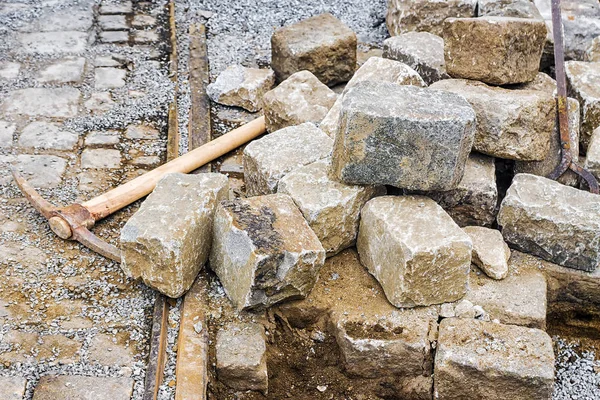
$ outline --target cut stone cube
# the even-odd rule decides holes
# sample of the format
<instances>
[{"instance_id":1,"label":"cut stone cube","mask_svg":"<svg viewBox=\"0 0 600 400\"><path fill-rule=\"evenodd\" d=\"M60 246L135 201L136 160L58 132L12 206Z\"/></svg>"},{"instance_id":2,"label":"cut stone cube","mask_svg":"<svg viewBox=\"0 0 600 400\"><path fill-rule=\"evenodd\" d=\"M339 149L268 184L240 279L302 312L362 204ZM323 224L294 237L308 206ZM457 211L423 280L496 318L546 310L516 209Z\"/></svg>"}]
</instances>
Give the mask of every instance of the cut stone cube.
<instances>
[{"instance_id":1,"label":"cut stone cube","mask_svg":"<svg viewBox=\"0 0 600 400\"><path fill-rule=\"evenodd\" d=\"M70 399L89 400L87 399L102 400L129 400L133 393L134 380L132 378L118 377L100 377L69 375L59 375L52 374L42 376L36 386L32 400Z\"/></svg>"},{"instance_id":2,"label":"cut stone cube","mask_svg":"<svg viewBox=\"0 0 600 400\"><path fill-rule=\"evenodd\" d=\"M386 22L387 28L391 36L395 36L412 31L423 31L432 33L441 36L443 29L443 23L446 18L455 17L474 17L477 4L477 0L447 0L443 1L435 0L388 0L388 5L386 17Z\"/></svg>"},{"instance_id":3,"label":"cut stone cube","mask_svg":"<svg viewBox=\"0 0 600 400\"><path fill-rule=\"evenodd\" d=\"M594 271L600 263L600 196L564 185L546 178L528 174L516 174L500 207L498 219L505 240L519 250L536 255L544 259L564 266L587 271Z\"/></svg>"},{"instance_id":4,"label":"cut stone cube","mask_svg":"<svg viewBox=\"0 0 600 400\"><path fill-rule=\"evenodd\" d=\"M352 184L384 184L412 190L448 190L456 188L463 176L465 163L472 146L475 130L475 112L463 97L447 92L420 88L413 86L402 86L386 82L365 81L357 84L344 95L339 129L336 135L332 161L332 174L337 180Z\"/></svg>"},{"instance_id":5,"label":"cut stone cube","mask_svg":"<svg viewBox=\"0 0 600 400\"><path fill-rule=\"evenodd\" d=\"M453 92L462 96L471 104L477 116L477 127L473 149L479 152L500 158L527 161L543 160L548 154L550 147L550 139L555 125L556 111L555 101L552 94L540 91L520 90L510 90L502 88L489 86L480 82L458 79L447 79L432 84L430 88Z\"/></svg>"},{"instance_id":6,"label":"cut stone cube","mask_svg":"<svg viewBox=\"0 0 600 400\"><path fill-rule=\"evenodd\" d=\"M546 279L543 272L538 268L533 268L521 262L519 257L512 257L509 261L509 271L506 277L501 280L492 279L476 267L471 268L469 290L465 298L473 304L482 307L490 320L499 320L502 324L519 325L546 330L547 290Z\"/></svg>"},{"instance_id":7,"label":"cut stone cube","mask_svg":"<svg viewBox=\"0 0 600 400\"><path fill-rule=\"evenodd\" d=\"M355 244L358 228L360 212L366 202L377 195L385 194L385 187L348 185L331 180L328 175L330 167L330 161L326 159L295 169L281 179L278 186L278 193L287 194L292 198L319 239L329 256L335 255L340 251Z\"/></svg>"},{"instance_id":8,"label":"cut stone cube","mask_svg":"<svg viewBox=\"0 0 600 400\"><path fill-rule=\"evenodd\" d=\"M498 193L495 172L495 163L493 158L476 153L471 153L467 160L463 177L456 189L437 192L428 192L427 195L436 201L454 220L460 227L472 225L490 226L495 222L497 211Z\"/></svg>"},{"instance_id":9,"label":"cut stone cube","mask_svg":"<svg viewBox=\"0 0 600 400\"><path fill-rule=\"evenodd\" d=\"M317 123L321 122L338 97L333 91L323 84L309 71L301 71L292 75L274 89L266 93L263 97L263 106L267 131L272 132L290 126L310 122Z\"/></svg>"},{"instance_id":10,"label":"cut stone cube","mask_svg":"<svg viewBox=\"0 0 600 400\"><path fill-rule=\"evenodd\" d=\"M441 321L440 327L434 374L435 378L434 398L445 399L469 399L494 400L506 397L508 387L510 392L509 396L511 400L551 399L554 380L554 356L551 338L541 330L481 321L473 319L448 318Z\"/></svg>"},{"instance_id":11,"label":"cut stone cube","mask_svg":"<svg viewBox=\"0 0 600 400\"><path fill-rule=\"evenodd\" d=\"M333 145L333 140L311 123L306 123L285 128L272 133L250 143L244 148L243 157L244 178L248 196L275 193L280 179L296 168L330 156Z\"/></svg>"},{"instance_id":12,"label":"cut stone cube","mask_svg":"<svg viewBox=\"0 0 600 400\"><path fill-rule=\"evenodd\" d=\"M217 373L219 381L236 390L242 391L251 390L261 391L266 395L268 388L268 377L266 359L266 346L264 328L260 323L231 323L224 328L220 329L217 335L216 348Z\"/></svg>"},{"instance_id":13,"label":"cut stone cube","mask_svg":"<svg viewBox=\"0 0 600 400\"><path fill-rule=\"evenodd\" d=\"M585 152L593 131L600 126L600 86L596 83L600 81L600 62L589 63L587 62L569 61L565 63L565 70L567 78L567 82L570 96L575 98L580 102L581 110L581 126L580 139Z\"/></svg>"},{"instance_id":14,"label":"cut stone cube","mask_svg":"<svg viewBox=\"0 0 600 400\"><path fill-rule=\"evenodd\" d=\"M274 194L230 201L224 201L218 206L215 214L213 244L210 257L210 265L220 280L227 295L237 309L264 308L283 301L304 298L312 290L325 259L325 250L290 197L282 194Z\"/></svg>"},{"instance_id":15,"label":"cut stone cube","mask_svg":"<svg viewBox=\"0 0 600 400\"><path fill-rule=\"evenodd\" d=\"M212 222L215 208L218 202L228 197L228 180L224 175L211 173L191 175L175 173L167 175L159 181L154 190L147 198L136 213L130 218L121 231L122 268L126 275L135 279L141 278L147 285L170 297L177 298L184 294L191 286L200 270L208 258L212 241Z\"/></svg>"},{"instance_id":16,"label":"cut stone cube","mask_svg":"<svg viewBox=\"0 0 600 400\"><path fill-rule=\"evenodd\" d=\"M473 244L472 263L479 267L490 277L497 280L506 278L508 272L508 261L510 257L510 250L508 246L504 241L500 231L483 227L475 226L470 226L462 229L470 236Z\"/></svg>"},{"instance_id":17,"label":"cut stone cube","mask_svg":"<svg viewBox=\"0 0 600 400\"><path fill-rule=\"evenodd\" d=\"M363 81L382 81L394 83L400 85L413 85L422 87L426 85L417 72L408 66L400 62L375 56L368 59L356 72L352 78L347 84L343 93L339 95L334 104L320 124L319 127L331 137L335 137L339 124L343 97L348 89Z\"/></svg>"},{"instance_id":18,"label":"cut stone cube","mask_svg":"<svg viewBox=\"0 0 600 400\"><path fill-rule=\"evenodd\" d=\"M426 83L430 84L439 80L449 78L446 72L444 56L444 40L439 36L426 32L410 32L386 39L384 43L383 57L386 58L399 61L406 64L417 71Z\"/></svg>"},{"instance_id":19,"label":"cut stone cube","mask_svg":"<svg viewBox=\"0 0 600 400\"><path fill-rule=\"evenodd\" d=\"M468 277L471 261L472 243L468 235L458 227L446 212L432 200L421 196L384 196L375 198L366 203L362 211L357 246L361 261L382 286L388 300L397 307L410 307L431 305L459 300L467 293Z\"/></svg>"},{"instance_id":20,"label":"cut stone cube","mask_svg":"<svg viewBox=\"0 0 600 400\"><path fill-rule=\"evenodd\" d=\"M211 83L207 88L207 93L211 100L221 104L241 107L251 112L258 112L262 107L262 97L267 91L271 90L275 83L275 76L273 71L269 69L264 69L246 68L240 65L235 65L229 67L218 76L215 82Z\"/></svg>"},{"instance_id":21,"label":"cut stone cube","mask_svg":"<svg viewBox=\"0 0 600 400\"><path fill-rule=\"evenodd\" d=\"M279 81L285 80L294 73L304 70L310 71L323 83L330 86L339 83L348 81L352 76L356 67L356 60L357 38L354 32L331 14L322 14L282 28L275 31L271 39L272 57L271 65Z\"/></svg>"},{"instance_id":22,"label":"cut stone cube","mask_svg":"<svg viewBox=\"0 0 600 400\"><path fill-rule=\"evenodd\" d=\"M447 73L452 77L476 80L495 85L511 84L532 81L536 76L540 67L540 62L547 32L545 23L541 20L503 17L486 17L476 18L449 18L444 25L444 50Z\"/></svg>"}]
</instances>

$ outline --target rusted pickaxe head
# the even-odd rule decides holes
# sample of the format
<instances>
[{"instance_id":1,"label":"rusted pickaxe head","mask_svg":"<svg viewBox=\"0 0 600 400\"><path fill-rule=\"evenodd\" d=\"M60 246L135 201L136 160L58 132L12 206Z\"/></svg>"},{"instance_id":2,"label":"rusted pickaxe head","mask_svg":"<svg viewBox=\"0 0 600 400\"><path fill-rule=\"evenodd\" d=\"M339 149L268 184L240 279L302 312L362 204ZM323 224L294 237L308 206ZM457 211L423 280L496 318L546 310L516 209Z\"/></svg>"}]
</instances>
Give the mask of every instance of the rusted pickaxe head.
<instances>
[{"instance_id":1,"label":"rusted pickaxe head","mask_svg":"<svg viewBox=\"0 0 600 400\"><path fill-rule=\"evenodd\" d=\"M45 199L19 174L15 168L11 168L12 175L16 184L35 209L39 211L48 221L51 229L56 235L63 239L75 240L94 251L110 259L120 262L121 258L120 250L116 247L102 240L93 234L90 230L96 222L92 215L87 208L82 205L77 203L64 207L56 207Z\"/></svg>"}]
</instances>

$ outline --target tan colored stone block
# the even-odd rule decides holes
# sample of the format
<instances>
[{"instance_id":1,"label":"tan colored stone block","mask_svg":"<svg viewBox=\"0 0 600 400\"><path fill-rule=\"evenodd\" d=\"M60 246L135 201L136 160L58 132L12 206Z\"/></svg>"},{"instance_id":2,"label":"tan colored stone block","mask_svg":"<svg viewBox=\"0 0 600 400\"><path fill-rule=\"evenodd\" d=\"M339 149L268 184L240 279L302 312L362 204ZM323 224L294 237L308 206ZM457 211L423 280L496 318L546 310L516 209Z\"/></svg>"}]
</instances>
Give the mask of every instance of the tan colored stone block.
<instances>
[{"instance_id":1,"label":"tan colored stone block","mask_svg":"<svg viewBox=\"0 0 600 400\"><path fill-rule=\"evenodd\" d=\"M474 17L477 4L477 0L447 0L443 1L433 0L388 0L386 19L387 28L391 36L396 36L407 32L416 31L423 31L432 33L441 36L443 28L443 23L446 18L455 17Z\"/></svg>"},{"instance_id":2,"label":"tan colored stone block","mask_svg":"<svg viewBox=\"0 0 600 400\"><path fill-rule=\"evenodd\" d=\"M593 131L600 126L600 86L596 83L600 81L600 62L591 62L567 61L565 65L569 95L579 101L581 108L581 125L580 140L584 151L587 150Z\"/></svg>"},{"instance_id":3,"label":"tan colored stone block","mask_svg":"<svg viewBox=\"0 0 600 400\"><path fill-rule=\"evenodd\" d=\"M258 112L262 107L262 98L265 93L273 88L275 81L275 76L273 71L269 69L246 68L240 65L234 65L229 67L219 74L215 82L211 83L207 88L207 93L211 100L224 105L241 107L251 112Z\"/></svg>"},{"instance_id":4,"label":"tan colored stone block","mask_svg":"<svg viewBox=\"0 0 600 400\"><path fill-rule=\"evenodd\" d=\"M504 279L508 273L508 261L510 257L510 250L508 246L505 242L500 231L483 227L473 226L469 226L462 229L468 234L472 241L473 245L472 262L483 270L490 278L497 279Z\"/></svg>"}]
</instances>

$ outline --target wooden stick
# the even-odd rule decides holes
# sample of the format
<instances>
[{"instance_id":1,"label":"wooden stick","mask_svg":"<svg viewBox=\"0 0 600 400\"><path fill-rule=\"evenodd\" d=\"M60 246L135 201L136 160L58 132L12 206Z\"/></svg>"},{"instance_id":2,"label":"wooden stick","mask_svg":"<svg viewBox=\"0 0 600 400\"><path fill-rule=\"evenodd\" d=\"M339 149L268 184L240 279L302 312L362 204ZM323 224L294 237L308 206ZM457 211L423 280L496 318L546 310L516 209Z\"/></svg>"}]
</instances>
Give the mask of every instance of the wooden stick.
<instances>
[{"instance_id":1,"label":"wooden stick","mask_svg":"<svg viewBox=\"0 0 600 400\"><path fill-rule=\"evenodd\" d=\"M244 144L265 132L265 122L264 117L260 117L190 152L175 159L108 192L82 204L91 214L96 221L105 217L147 195L153 190L159 180L166 174L175 172L188 173Z\"/></svg>"}]
</instances>

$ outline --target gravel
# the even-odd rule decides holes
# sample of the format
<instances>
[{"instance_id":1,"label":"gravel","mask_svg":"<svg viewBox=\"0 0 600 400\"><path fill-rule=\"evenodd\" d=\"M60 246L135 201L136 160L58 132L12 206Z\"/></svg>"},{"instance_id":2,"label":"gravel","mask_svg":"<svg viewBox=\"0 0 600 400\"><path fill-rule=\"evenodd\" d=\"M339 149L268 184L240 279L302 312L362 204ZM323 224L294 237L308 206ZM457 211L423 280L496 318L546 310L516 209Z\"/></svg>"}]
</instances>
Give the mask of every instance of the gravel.
<instances>
[{"instance_id":1,"label":"gravel","mask_svg":"<svg viewBox=\"0 0 600 400\"><path fill-rule=\"evenodd\" d=\"M555 365L556 371L556 376L553 400L593 400L600 399L600 360L597 360L593 351L579 349L579 344L568 342L558 337L555 337L556 361Z\"/></svg>"}]
</instances>

